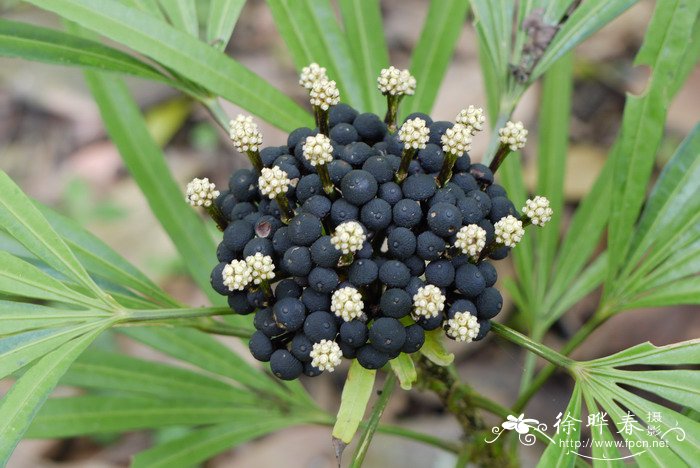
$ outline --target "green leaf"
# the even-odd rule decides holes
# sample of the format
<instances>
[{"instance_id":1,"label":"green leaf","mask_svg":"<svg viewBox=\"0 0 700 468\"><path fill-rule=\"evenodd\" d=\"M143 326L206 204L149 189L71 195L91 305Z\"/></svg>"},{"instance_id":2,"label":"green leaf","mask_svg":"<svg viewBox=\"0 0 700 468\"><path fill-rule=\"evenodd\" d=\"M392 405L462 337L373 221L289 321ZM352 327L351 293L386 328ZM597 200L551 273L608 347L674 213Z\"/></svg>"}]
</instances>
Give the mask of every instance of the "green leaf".
<instances>
[{"instance_id":1,"label":"green leaf","mask_svg":"<svg viewBox=\"0 0 700 468\"><path fill-rule=\"evenodd\" d=\"M576 430L573 430L568 433L561 429L553 438L554 442L549 444L538 462L538 467L573 467L576 460L576 456L575 452L569 449L575 442L580 440L581 434L580 427ZM571 399L566 409L563 414L580 420L581 416L581 390L578 384L574 388Z\"/></svg>"},{"instance_id":2,"label":"green leaf","mask_svg":"<svg viewBox=\"0 0 700 468\"><path fill-rule=\"evenodd\" d=\"M0 171L0 226L41 260L59 272L82 285L90 292L93 297L98 298L108 305L113 304L106 299L105 295L89 276L72 252L37 209L16 184L9 177L5 172Z\"/></svg>"},{"instance_id":3,"label":"green leaf","mask_svg":"<svg viewBox=\"0 0 700 468\"><path fill-rule=\"evenodd\" d=\"M90 434L106 434L179 425L187 426L219 423L252 418L262 420L277 414L264 408L237 407L228 403L185 400L160 400L156 398L113 396L82 396L50 399L39 413L26 435L31 438L59 438Z\"/></svg>"},{"instance_id":4,"label":"green leaf","mask_svg":"<svg viewBox=\"0 0 700 468\"><path fill-rule=\"evenodd\" d=\"M233 403L237 405L253 405L256 401L256 396L209 376L185 369L114 353L97 350L92 350L77 360L63 378L61 383L90 389L114 392L127 392L137 396L151 396L160 399L173 399L203 401L215 401Z\"/></svg>"},{"instance_id":5,"label":"green leaf","mask_svg":"<svg viewBox=\"0 0 700 468\"><path fill-rule=\"evenodd\" d=\"M409 355L405 353L401 353L397 358L390 360L390 365L394 373L398 377L402 389L406 390L410 390L417 377L417 372L413 361Z\"/></svg>"},{"instance_id":6,"label":"green leaf","mask_svg":"<svg viewBox=\"0 0 700 468\"><path fill-rule=\"evenodd\" d=\"M124 73L152 80L161 81L173 85L172 81L161 74L158 70L128 54L104 45L98 42L63 32L28 24L0 19L0 56L14 57L59 65L70 65L86 67L106 71Z\"/></svg>"},{"instance_id":7,"label":"green leaf","mask_svg":"<svg viewBox=\"0 0 700 468\"><path fill-rule=\"evenodd\" d=\"M0 336L7 336L22 332L43 328L56 328L111 316L106 312L90 310L71 310L26 303L0 300Z\"/></svg>"},{"instance_id":8,"label":"green leaf","mask_svg":"<svg viewBox=\"0 0 700 468\"><path fill-rule=\"evenodd\" d=\"M101 332L112 324L111 320L92 323L92 329L80 337L69 342L43 357L16 382L0 402L0 465L5 465L17 444L24 435L33 419L60 378L70 365Z\"/></svg>"},{"instance_id":9,"label":"green leaf","mask_svg":"<svg viewBox=\"0 0 700 468\"><path fill-rule=\"evenodd\" d=\"M121 2L128 6L138 9L142 11L150 14L150 15L163 21L167 20L166 19L163 12L158 4L158 0L121 0Z\"/></svg>"},{"instance_id":10,"label":"green leaf","mask_svg":"<svg viewBox=\"0 0 700 468\"><path fill-rule=\"evenodd\" d=\"M613 152L613 177L612 208L608 236L610 264L606 286L612 286L628 252L629 239L633 233L633 228L644 200L656 153L662 138L665 119L675 85L678 71L677 63L684 57L700 7L700 3L692 0L671 0L657 5L643 45L634 62L638 65L643 64L652 67L652 73L646 92L641 96L628 96L623 117L621 134Z\"/></svg>"},{"instance_id":11,"label":"green leaf","mask_svg":"<svg viewBox=\"0 0 700 468\"><path fill-rule=\"evenodd\" d=\"M335 439L338 439L345 444L349 444L352 440L363 417L368 403L371 396L376 374L376 370L371 370L363 368L357 360L353 360L344 385L341 398L341 402L332 434Z\"/></svg>"},{"instance_id":12,"label":"green leaf","mask_svg":"<svg viewBox=\"0 0 700 468\"><path fill-rule=\"evenodd\" d=\"M393 374L388 374L380 395L374 405L369 419L363 431L359 442L351 463L351 468L361 468L373 437L376 431L384 411L388 403L396 383L396 379Z\"/></svg>"},{"instance_id":13,"label":"green leaf","mask_svg":"<svg viewBox=\"0 0 700 468\"><path fill-rule=\"evenodd\" d=\"M340 0L339 4L342 14L347 42L352 45L350 49L361 85L365 93L365 102L368 106L367 111L380 114L386 109L385 99L378 90L376 86L376 81L381 69L388 68L389 58L382 21L380 4L379 0Z\"/></svg>"},{"instance_id":14,"label":"green leaf","mask_svg":"<svg viewBox=\"0 0 700 468\"><path fill-rule=\"evenodd\" d=\"M354 65L347 39L340 29L332 6L329 0L267 0L268 4L280 33L290 52L297 70L314 62L326 68L329 78L336 81L343 101L358 109L368 109L358 71ZM377 83L375 77L372 83Z\"/></svg>"},{"instance_id":15,"label":"green leaf","mask_svg":"<svg viewBox=\"0 0 700 468\"><path fill-rule=\"evenodd\" d=\"M700 304L700 276L695 276L674 282L671 282L659 287L646 291L640 295L626 302L621 306L621 310L629 310L641 308L661 307L688 304L693 305Z\"/></svg>"},{"instance_id":16,"label":"green leaf","mask_svg":"<svg viewBox=\"0 0 700 468\"><path fill-rule=\"evenodd\" d=\"M185 33L174 28L151 16L125 6L114 0L28 0L32 4L55 13L86 28L101 34L134 50L158 62L179 75L236 104L285 130L290 131L298 126L310 124L310 116L288 97L255 74L219 51Z\"/></svg>"},{"instance_id":17,"label":"green leaf","mask_svg":"<svg viewBox=\"0 0 700 468\"><path fill-rule=\"evenodd\" d=\"M215 256L216 246L206 228L197 215L184 201L183 189L176 184L165 161L163 153L150 136L146 127L141 113L122 81L116 78L91 72L86 72L86 78L98 105L107 130L119 150L123 160L147 199L152 211L176 246L194 280L215 304L222 304L226 302L210 287L209 278L211 268L218 263Z\"/></svg>"},{"instance_id":18,"label":"green leaf","mask_svg":"<svg viewBox=\"0 0 700 468\"><path fill-rule=\"evenodd\" d=\"M420 351L427 359L439 366L449 366L454 360L454 354L449 352L445 349L443 339L444 333L440 330L433 330L425 332L425 342Z\"/></svg>"},{"instance_id":19,"label":"green leaf","mask_svg":"<svg viewBox=\"0 0 700 468\"><path fill-rule=\"evenodd\" d=\"M213 45L220 50L225 50L230 39L242 8L245 4L245 0L211 0L209 8L209 15L207 23L206 37L208 43Z\"/></svg>"},{"instance_id":20,"label":"green leaf","mask_svg":"<svg viewBox=\"0 0 700 468\"><path fill-rule=\"evenodd\" d=\"M553 40L534 69L530 79L532 83L561 57L595 32L609 23L639 0L602 0L581 2L556 34Z\"/></svg>"},{"instance_id":21,"label":"green leaf","mask_svg":"<svg viewBox=\"0 0 700 468\"><path fill-rule=\"evenodd\" d=\"M79 292L68 287L31 264L0 250L0 263L3 267L0 271L0 292L36 299L55 301L103 310L107 310L103 304L95 299L85 296Z\"/></svg>"},{"instance_id":22,"label":"green leaf","mask_svg":"<svg viewBox=\"0 0 700 468\"><path fill-rule=\"evenodd\" d=\"M469 2L465 0L432 0L420 35L411 59L410 71L415 77L417 82L416 93L412 96L407 96L402 100L401 115L405 116L413 112L422 112L429 113L432 109L440 87L455 49L457 41L465 23Z\"/></svg>"},{"instance_id":23,"label":"green leaf","mask_svg":"<svg viewBox=\"0 0 700 468\"><path fill-rule=\"evenodd\" d=\"M197 38L199 34L199 28L194 0L160 0L160 4L167 15L172 25L181 30Z\"/></svg>"},{"instance_id":24,"label":"green leaf","mask_svg":"<svg viewBox=\"0 0 700 468\"><path fill-rule=\"evenodd\" d=\"M204 462L217 454L248 441L283 428L305 422L303 417L288 416L278 417L268 417L263 420L255 417L201 429L176 439L161 444L137 454L133 460L132 468L148 468L182 466L192 466Z\"/></svg>"}]
</instances>

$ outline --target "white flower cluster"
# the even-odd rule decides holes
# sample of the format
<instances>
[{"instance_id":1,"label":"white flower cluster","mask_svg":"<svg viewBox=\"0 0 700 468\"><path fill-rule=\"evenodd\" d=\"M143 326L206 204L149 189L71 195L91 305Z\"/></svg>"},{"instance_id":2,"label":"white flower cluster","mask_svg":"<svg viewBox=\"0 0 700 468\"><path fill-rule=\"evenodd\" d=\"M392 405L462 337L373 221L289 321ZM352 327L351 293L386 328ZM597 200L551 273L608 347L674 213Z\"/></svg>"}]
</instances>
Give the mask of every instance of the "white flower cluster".
<instances>
[{"instance_id":1,"label":"white flower cluster","mask_svg":"<svg viewBox=\"0 0 700 468\"><path fill-rule=\"evenodd\" d=\"M341 359L343 355L339 345L333 341L324 339L319 342L314 344L310 353L310 357L312 358L311 365L322 371L334 372L336 366L340 365Z\"/></svg>"},{"instance_id":2,"label":"white flower cluster","mask_svg":"<svg viewBox=\"0 0 700 468\"><path fill-rule=\"evenodd\" d=\"M413 297L413 304L414 308L413 315L416 320L421 317L430 318L437 316L444 309L445 303L445 296L438 287L429 284L420 288Z\"/></svg>"},{"instance_id":3,"label":"white flower cluster","mask_svg":"<svg viewBox=\"0 0 700 468\"><path fill-rule=\"evenodd\" d=\"M267 195L270 199L274 199L278 195L286 193L291 182L286 172L281 169L277 166L272 167L274 168L263 168L260 176L258 180L260 192L264 195Z\"/></svg>"},{"instance_id":4,"label":"white flower cluster","mask_svg":"<svg viewBox=\"0 0 700 468\"><path fill-rule=\"evenodd\" d=\"M456 124L452 127L447 129L441 137L441 140L443 151L451 153L455 155L460 156L471 149L472 137L471 128L461 124Z\"/></svg>"},{"instance_id":5,"label":"white flower cluster","mask_svg":"<svg viewBox=\"0 0 700 468\"><path fill-rule=\"evenodd\" d=\"M323 165L329 163L333 160L333 154L332 156L333 149L330 138L320 133L313 136L308 136L303 147L303 154L305 158L312 166Z\"/></svg>"},{"instance_id":6,"label":"white flower cluster","mask_svg":"<svg viewBox=\"0 0 700 468\"><path fill-rule=\"evenodd\" d=\"M245 260L234 260L225 266L222 272L223 284L227 286L230 291L238 290L241 291L251 282L253 277L251 268Z\"/></svg>"},{"instance_id":7,"label":"white flower cluster","mask_svg":"<svg viewBox=\"0 0 700 468\"><path fill-rule=\"evenodd\" d=\"M190 205L207 207L211 206L214 200L219 196L220 192L216 188L214 183L209 182L209 178L198 179L200 178L196 178L187 184L186 189L186 200Z\"/></svg>"},{"instance_id":8,"label":"white flower cluster","mask_svg":"<svg viewBox=\"0 0 700 468\"><path fill-rule=\"evenodd\" d=\"M553 214L553 211L547 198L542 196L536 196L532 199L526 200L526 203L522 210L525 216L530 219L530 222L535 225L543 226L550 221Z\"/></svg>"},{"instance_id":9,"label":"white flower cluster","mask_svg":"<svg viewBox=\"0 0 700 468\"><path fill-rule=\"evenodd\" d=\"M250 151L257 152L262 144L262 135L258 129L258 126L253 121L252 117L239 114L235 119L230 121L229 135L238 152L244 153Z\"/></svg>"},{"instance_id":10,"label":"white flower cluster","mask_svg":"<svg viewBox=\"0 0 700 468\"><path fill-rule=\"evenodd\" d=\"M467 109L463 109L456 117L455 122L470 128L471 133L474 134L479 131L483 130L483 126L486 120L483 109L472 105L470 105Z\"/></svg>"},{"instance_id":11,"label":"white flower cluster","mask_svg":"<svg viewBox=\"0 0 700 468\"><path fill-rule=\"evenodd\" d=\"M499 129L499 133L501 144L508 145L511 151L516 151L524 147L527 141L528 132L520 121L516 122L508 121L505 127Z\"/></svg>"},{"instance_id":12,"label":"white flower cluster","mask_svg":"<svg viewBox=\"0 0 700 468\"><path fill-rule=\"evenodd\" d=\"M404 71L391 66L387 69L382 69L377 79L378 87L383 94L396 95L411 95L415 94L416 84L415 76L414 78L406 68Z\"/></svg>"},{"instance_id":13,"label":"white flower cluster","mask_svg":"<svg viewBox=\"0 0 700 468\"><path fill-rule=\"evenodd\" d=\"M273 260L270 256L264 255L260 252L256 252L255 255L248 256L245 260L250 269L253 283L257 285L264 281L272 279L276 276L274 272L275 267Z\"/></svg>"},{"instance_id":14,"label":"white flower cluster","mask_svg":"<svg viewBox=\"0 0 700 468\"><path fill-rule=\"evenodd\" d=\"M508 215L494 224L496 242L509 247L513 247L520 242L524 234L524 230L522 222L518 219L511 215Z\"/></svg>"},{"instance_id":15,"label":"white flower cluster","mask_svg":"<svg viewBox=\"0 0 700 468\"><path fill-rule=\"evenodd\" d=\"M335 81L326 79L317 81L314 82L309 92L310 97L310 101L313 106L319 107L325 111L329 109L330 106L336 105L340 102L339 93Z\"/></svg>"},{"instance_id":16,"label":"white flower cluster","mask_svg":"<svg viewBox=\"0 0 700 468\"><path fill-rule=\"evenodd\" d=\"M463 253L473 258L477 258L485 246L486 242L486 230L475 224L469 224L471 225L464 226L458 231L454 245Z\"/></svg>"},{"instance_id":17,"label":"white flower cluster","mask_svg":"<svg viewBox=\"0 0 700 468\"><path fill-rule=\"evenodd\" d=\"M399 130L398 134L399 138L404 144L404 149L424 149L429 139L429 135L430 131L424 120L419 118L406 120Z\"/></svg>"},{"instance_id":18,"label":"white flower cluster","mask_svg":"<svg viewBox=\"0 0 700 468\"><path fill-rule=\"evenodd\" d=\"M341 317L344 321L348 322L354 319L361 317L363 313L364 305L361 295L357 289L350 287L343 287L334 292L331 299L331 310L336 316Z\"/></svg>"},{"instance_id":19,"label":"white flower cluster","mask_svg":"<svg viewBox=\"0 0 700 468\"><path fill-rule=\"evenodd\" d=\"M312 63L308 66L303 68L300 77L299 84L310 91L315 83L321 81L327 81L328 79L325 67L320 67L320 65L316 63Z\"/></svg>"},{"instance_id":20,"label":"white flower cluster","mask_svg":"<svg viewBox=\"0 0 700 468\"><path fill-rule=\"evenodd\" d=\"M453 318L448 320L446 334L459 342L464 342L468 343L473 341L477 336L480 329L480 325L475 316L468 312L456 312Z\"/></svg>"},{"instance_id":21,"label":"white flower cluster","mask_svg":"<svg viewBox=\"0 0 700 468\"><path fill-rule=\"evenodd\" d=\"M361 249L366 239L366 235L362 226L362 225L355 221L347 221L337 226L331 238L331 242L335 248L345 254L351 254Z\"/></svg>"}]
</instances>

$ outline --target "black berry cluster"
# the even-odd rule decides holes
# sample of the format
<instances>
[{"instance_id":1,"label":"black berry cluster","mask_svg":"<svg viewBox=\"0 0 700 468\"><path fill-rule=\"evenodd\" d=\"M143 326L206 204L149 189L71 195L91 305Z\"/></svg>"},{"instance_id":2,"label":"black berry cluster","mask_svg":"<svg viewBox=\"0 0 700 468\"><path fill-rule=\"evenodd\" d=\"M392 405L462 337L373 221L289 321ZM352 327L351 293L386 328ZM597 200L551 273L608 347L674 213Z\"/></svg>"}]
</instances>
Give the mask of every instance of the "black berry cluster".
<instances>
[{"instance_id":1,"label":"black berry cluster","mask_svg":"<svg viewBox=\"0 0 700 468\"><path fill-rule=\"evenodd\" d=\"M502 296L495 286L498 275L490 260L502 260L520 239L526 224L544 224L552 212L542 196L529 201L522 216L508 198L505 189L494 182L492 168L472 162L466 151L484 119L479 109L469 108L458 115L457 122L435 121L425 114L411 114L398 130L391 119L399 100L391 90L391 73L380 75L380 88L387 96L390 109L385 120L337 102L334 82L318 84L322 68L305 68L306 82L315 78L310 87L318 128L299 128L290 133L285 145L258 149L262 138L252 120L241 116L232 123L231 136L238 149L249 155L256 169L241 169L231 175L228 190L221 191L209 209L223 230L223 239L217 250L218 263L211 273L212 288L228 298L229 306L239 314L253 314L256 331L249 342L252 355L260 361L269 361L273 373L282 379L319 375L324 370L333 371L343 358L356 359L366 368L379 369L401 353L415 353L423 347L426 331L442 328L449 339L465 342L482 340L502 307ZM501 157L524 136L501 133ZM187 194L190 201L208 200L201 182ZM412 89L410 79L401 91L408 95ZM323 110L324 96L332 98Z\"/></svg>"}]
</instances>

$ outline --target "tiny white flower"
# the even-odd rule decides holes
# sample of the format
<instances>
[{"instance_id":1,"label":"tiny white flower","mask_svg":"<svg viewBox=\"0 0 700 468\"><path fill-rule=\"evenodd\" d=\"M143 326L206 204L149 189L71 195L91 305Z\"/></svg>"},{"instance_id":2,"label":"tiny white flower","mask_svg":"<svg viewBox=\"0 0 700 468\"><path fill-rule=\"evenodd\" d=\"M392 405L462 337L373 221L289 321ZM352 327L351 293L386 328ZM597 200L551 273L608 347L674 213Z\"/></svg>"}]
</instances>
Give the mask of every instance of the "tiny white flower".
<instances>
[{"instance_id":1,"label":"tiny white flower","mask_svg":"<svg viewBox=\"0 0 700 468\"><path fill-rule=\"evenodd\" d=\"M424 119L416 118L407 120L400 128L398 134L399 138L403 143L405 149L424 149L429 139L429 135L430 131Z\"/></svg>"},{"instance_id":2,"label":"tiny white flower","mask_svg":"<svg viewBox=\"0 0 700 468\"><path fill-rule=\"evenodd\" d=\"M281 169L277 166L270 168L263 168L260 176L258 180L260 192L272 199L276 198L278 195L286 193L291 182L286 172Z\"/></svg>"},{"instance_id":3,"label":"tiny white flower","mask_svg":"<svg viewBox=\"0 0 700 468\"><path fill-rule=\"evenodd\" d=\"M445 304L445 297L439 288L433 285L427 285L422 287L421 287L413 297L413 315L415 319L422 317L431 318L436 316L443 311Z\"/></svg>"},{"instance_id":4,"label":"tiny white flower","mask_svg":"<svg viewBox=\"0 0 700 468\"><path fill-rule=\"evenodd\" d=\"M501 143L510 147L511 151L516 151L524 147L527 141L528 132L520 121L516 122L508 121L505 127L499 129L499 134Z\"/></svg>"},{"instance_id":5,"label":"tiny white flower","mask_svg":"<svg viewBox=\"0 0 700 468\"><path fill-rule=\"evenodd\" d=\"M251 270L252 279L253 283L257 285L264 281L266 281L274 278L275 276L274 270L275 266L271 257L256 251L255 255L252 255L245 258L245 261Z\"/></svg>"},{"instance_id":6,"label":"tiny white flower","mask_svg":"<svg viewBox=\"0 0 700 468\"><path fill-rule=\"evenodd\" d=\"M530 219L531 223L539 226L543 226L552 219L553 212L549 201L546 197L540 196L536 196L532 199L526 200L526 203L522 210L525 216Z\"/></svg>"},{"instance_id":7,"label":"tiny white flower","mask_svg":"<svg viewBox=\"0 0 700 468\"><path fill-rule=\"evenodd\" d=\"M229 289L230 291L239 290L244 290L247 285L251 282L253 278L251 269L245 260L234 260L225 266L222 272L223 282Z\"/></svg>"},{"instance_id":8,"label":"tiny white flower","mask_svg":"<svg viewBox=\"0 0 700 468\"><path fill-rule=\"evenodd\" d=\"M447 321L447 328L446 332L448 336L460 342L464 342L468 343L473 341L479 333L480 325L475 316L468 312L456 312L453 318Z\"/></svg>"},{"instance_id":9,"label":"tiny white flower","mask_svg":"<svg viewBox=\"0 0 700 468\"><path fill-rule=\"evenodd\" d=\"M333 293L331 300L331 310L336 316L341 317L344 321L348 322L354 319L361 317L363 313L364 305L361 295L357 289L350 287L345 287L337 290Z\"/></svg>"},{"instance_id":10,"label":"tiny white flower","mask_svg":"<svg viewBox=\"0 0 700 468\"><path fill-rule=\"evenodd\" d=\"M321 80L313 83L312 87L309 92L311 104L324 110L328 110L330 106L336 105L340 102L339 93L335 81L331 80Z\"/></svg>"},{"instance_id":11,"label":"tiny white flower","mask_svg":"<svg viewBox=\"0 0 700 468\"><path fill-rule=\"evenodd\" d=\"M409 70L401 70L391 66L387 69L382 69L377 79L378 87L383 94L396 95L412 95L415 93L416 81L414 77L410 74Z\"/></svg>"},{"instance_id":12,"label":"tiny white flower","mask_svg":"<svg viewBox=\"0 0 700 468\"><path fill-rule=\"evenodd\" d=\"M511 215L508 215L494 224L496 242L509 247L513 247L520 242L524 234L524 230L522 222L518 219Z\"/></svg>"},{"instance_id":13,"label":"tiny white flower","mask_svg":"<svg viewBox=\"0 0 700 468\"><path fill-rule=\"evenodd\" d=\"M303 154L306 160L308 160L312 166L323 165L333 161L333 154L332 156L333 149L330 138L320 133L313 136L308 136L303 147Z\"/></svg>"},{"instance_id":14,"label":"tiny white flower","mask_svg":"<svg viewBox=\"0 0 700 468\"><path fill-rule=\"evenodd\" d=\"M309 356L312 358L311 365L322 371L334 372L336 366L340 365L341 359L343 355L339 345L333 341L324 339L317 343L314 343Z\"/></svg>"},{"instance_id":15,"label":"tiny white flower","mask_svg":"<svg viewBox=\"0 0 700 468\"><path fill-rule=\"evenodd\" d=\"M327 81L328 79L325 67L321 67L316 63L312 63L308 66L303 68L300 74L299 84L303 87L309 90L313 87L314 83L321 81Z\"/></svg>"},{"instance_id":16,"label":"tiny white flower","mask_svg":"<svg viewBox=\"0 0 700 468\"><path fill-rule=\"evenodd\" d=\"M470 224L461 228L456 235L455 246L463 253L473 258L477 258L485 246L486 242L486 230L475 224Z\"/></svg>"},{"instance_id":17,"label":"tiny white flower","mask_svg":"<svg viewBox=\"0 0 700 468\"><path fill-rule=\"evenodd\" d=\"M214 183L209 182L209 178L198 179L200 178L196 178L187 184L186 189L186 200L190 205L207 207L211 206L214 200L219 196L220 192L216 188Z\"/></svg>"},{"instance_id":18,"label":"tiny white flower","mask_svg":"<svg viewBox=\"0 0 700 468\"><path fill-rule=\"evenodd\" d=\"M471 105L467 109L463 109L456 117L455 122L470 128L472 134L482 130L486 119L482 108Z\"/></svg>"},{"instance_id":19,"label":"tiny white flower","mask_svg":"<svg viewBox=\"0 0 700 468\"><path fill-rule=\"evenodd\" d=\"M471 128L461 124L456 124L452 127L447 129L441 137L442 149L446 152L451 153L455 155L460 156L471 149L472 136Z\"/></svg>"},{"instance_id":20,"label":"tiny white flower","mask_svg":"<svg viewBox=\"0 0 700 468\"><path fill-rule=\"evenodd\" d=\"M242 153L250 151L257 152L262 144L262 135L258 129L258 126L253 121L252 117L239 114L235 119L230 121L229 132L229 136L237 150Z\"/></svg>"},{"instance_id":21,"label":"tiny white flower","mask_svg":"<svg viewBox=\"0 0 700 468\"><path fill-rule=\"evenodd\" d=\"M331 238L331 242L335 248L345 254L351 254L361 249L366 239L366 235L361 224L355 221L347 221L337 226Z\"/></svg>"}]
</instances>

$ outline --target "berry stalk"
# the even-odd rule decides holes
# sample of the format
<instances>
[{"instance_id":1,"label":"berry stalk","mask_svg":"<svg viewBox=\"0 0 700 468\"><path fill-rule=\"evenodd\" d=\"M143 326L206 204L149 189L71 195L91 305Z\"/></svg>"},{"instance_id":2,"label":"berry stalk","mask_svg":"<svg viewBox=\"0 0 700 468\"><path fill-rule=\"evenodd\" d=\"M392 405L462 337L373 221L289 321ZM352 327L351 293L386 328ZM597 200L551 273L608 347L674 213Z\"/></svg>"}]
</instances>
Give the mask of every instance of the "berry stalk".
<instances>
[{"instance_id":1,"label":"berry stalk","mask_svg":"<svg viewBox=\"0 0 700 468\"><path fill-rule=\"evenodd\" d=\"M219 207L216 203L212 203L210 206L206 207L206 210L209 215L215 222L219 231L224 231L228 225L228 221Z\"/></svg>"},{"instance_id":2,"label":"berry stalk","mask_svg":"<svg viewBox=\"0 0 700 468\"><path fill-rule=\"evenodd\" d=\"M289 224L291 220L294 216L294 212L291 207L288 199L286 194L278 194L275 198L280 208L281 212L281 219L285 224Z\"/></svg>"},{"instance_id":3,"label":"berry stalk","mask_svg":"<svg viewBox=\"0 0 700 468\"><path fill-rule=\"evenodd\" d=\"M400 102L403 95L397 95L387 94L387 111L385 115L384 121L387 125L388 131L392 133L396 132L397 128L398 111Z\"/></svg>"},{"instance_id":4,"label":"berry stalk","mask_svg":"<svg viewBox=\"0 0 700 468\"><path fill-rule=\"evenodd\" d=\"M314 116L316 125L320 133L326 136L329 136L329 116L328 110L324 110L319 106L313 106Z\"/></svg>"},{"instance_id":5,"label":"berry stalk","mask_svg":"<svg viewBox=\"0 0 700 468\"><path fill-rule=\"evenodd\" d=\"M445 156L445 160L436 180L438 185L438 186L442 187L451 180L453 172L453 168L459 155L449 152L447 152Z\"/></svg>"},{"instance_id":6,"label":"berry stalk","mask_svg":"<svg viewBox=\"0 0 700 468\"><path fill-rule=\"evenodd\" d=\"M401 163L398 171L395 178L397 183L401 184L406 177L407 177L409 165L417 153L417 149L413 148L403 149Z\"/></svg>"}]
</instances>

